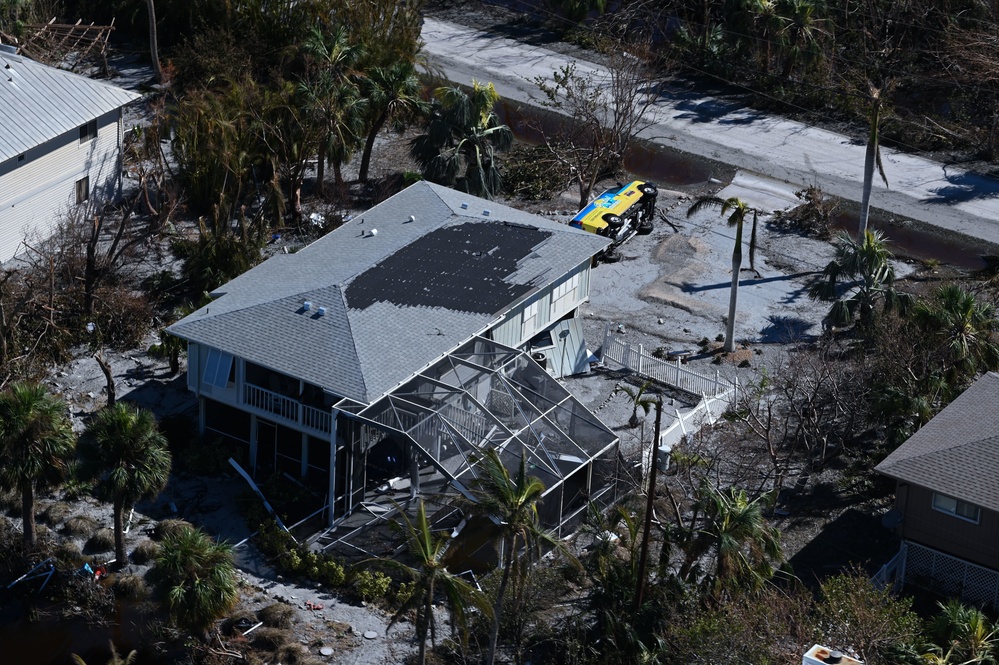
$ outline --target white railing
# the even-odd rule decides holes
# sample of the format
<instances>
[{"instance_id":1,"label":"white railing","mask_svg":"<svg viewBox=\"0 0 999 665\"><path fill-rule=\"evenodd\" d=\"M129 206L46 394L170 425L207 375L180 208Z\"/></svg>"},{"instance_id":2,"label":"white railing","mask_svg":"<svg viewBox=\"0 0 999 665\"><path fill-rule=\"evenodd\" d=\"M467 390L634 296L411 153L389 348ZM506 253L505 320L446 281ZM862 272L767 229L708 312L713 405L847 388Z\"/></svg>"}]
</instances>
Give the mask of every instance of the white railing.
<instances>
[{"instance_id":1,"label":"white railing","mask_svg":"<svg viewBox=\"0 0 999 665\"><path fill-rule=\"evenodd\" d=\"M298 423L298 409L300 405L298 401L280 394L248 383L244 383L244 403L249 406L273 414L290 421Z\"/></svg>"},{"instance_id":2,"label":"white railing","mask_svg":"<svg viewBox=\"0 0 999 665\"><path fill-rule=\"evenodd\" d=\"M904 540L899 550L872 578L871 581L874 586L882 590L889 589L894 592L900 591L904 585L905 577L907 548L908 544Z\"/></svg>"},{"instance_id":3,"label":"white railing","mask_svg":"<svg viewBox=\"0 0 999 665\"><path fill-rule=\"evenodd\" d=\"M302 404L302 424L306 427L311 429L329 434L331 430L332 415L330 410L324 410Z\"/></svg>"},{"instance_id":4,"label":"white railing","mask_svg":"<svg viewBox=\"0 0 999 665\"><path fill-rule=\"evenodd\" d=\"M601 359L605 364L609 360L641 375L670 386L698 396L722 397L731 393L731 402L735 400L735 385L722 378L716 370L714 377L705 376L683 367L679 359L674 361L661 359L646 353L642 345L635 346L617 339L608 333L604 339Z\"/></svg>"}]
</instances>

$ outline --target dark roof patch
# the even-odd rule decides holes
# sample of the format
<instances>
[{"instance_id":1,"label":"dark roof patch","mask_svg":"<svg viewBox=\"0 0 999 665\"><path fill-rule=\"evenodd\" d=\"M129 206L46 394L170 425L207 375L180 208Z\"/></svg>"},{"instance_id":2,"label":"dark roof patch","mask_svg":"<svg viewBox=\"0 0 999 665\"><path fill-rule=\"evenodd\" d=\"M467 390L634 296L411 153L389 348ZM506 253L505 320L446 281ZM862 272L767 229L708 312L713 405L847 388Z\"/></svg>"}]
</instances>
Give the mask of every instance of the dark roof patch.
<instances>
[{"instance_id":1,"label":"dark roof patch","mask_svg":"<svg viewBox=\"0 0 999 665\"><path fill-rule=\"evenodd\" d=\"M515 283L509 279L537 246L552 236L552 232L527 225L478 220L436 229L428 233L357 276L345 290L348 308L363 310L377 302L387 302L403 307L438 307L450 310L494 315L534 288L531 284Z\"/></svg>"}]
</instances>

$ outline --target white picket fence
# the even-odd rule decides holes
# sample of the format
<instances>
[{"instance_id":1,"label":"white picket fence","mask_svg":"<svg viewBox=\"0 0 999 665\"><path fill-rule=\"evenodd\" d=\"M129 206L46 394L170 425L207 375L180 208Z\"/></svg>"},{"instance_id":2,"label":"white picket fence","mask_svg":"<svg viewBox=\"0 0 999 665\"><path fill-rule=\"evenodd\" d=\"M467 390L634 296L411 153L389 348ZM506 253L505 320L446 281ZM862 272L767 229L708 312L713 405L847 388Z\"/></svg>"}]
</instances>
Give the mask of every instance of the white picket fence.
<instances>
[{"instance_id":1,"label":"white picket fence","mask_svg":"<svg viewBox=\"0 0 999 665\"><path fill-rule=\"evenodd\" d=\"M655 381L684 391L696 396L727 397L728 404L734 404L737 398L737 385L723 379L716 370L714 377L705 376L684 367L679 359L669 360L658 358L646 353L642 345L635 346L617 339L608 332L605 336L600 359L605 364L609 361Z\"/></svg>"}]
</instances>

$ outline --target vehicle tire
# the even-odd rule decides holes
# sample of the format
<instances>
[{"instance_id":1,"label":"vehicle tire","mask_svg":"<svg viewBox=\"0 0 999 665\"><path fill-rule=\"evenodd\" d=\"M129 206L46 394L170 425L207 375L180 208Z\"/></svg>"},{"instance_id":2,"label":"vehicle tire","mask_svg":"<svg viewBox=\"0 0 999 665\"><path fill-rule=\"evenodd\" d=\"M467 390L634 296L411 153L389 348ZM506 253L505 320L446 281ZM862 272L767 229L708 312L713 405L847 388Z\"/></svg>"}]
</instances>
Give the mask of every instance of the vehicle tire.
<instances>
[{"instance_id":1,"label":"vehicle tire","mask_svg":"<svg viewBox=\"0 0 999 665\"><path fill-rule=\"evenodd\" d=\"M618 252L614 251L607 251L601 258L602 262L611 264L616 263L620 261L622 257Z\"/></svg>"},{"instance_id":2,"label":"vehicle tire","mask_svg":"<svg viewBox=\"0 0 999 665\"><path fill-rule=\"evenodd\" d=\"M648 196L657 195L658 191L657 187L655 185L648 184L641 186L640 191L641 193Z\"/></svg>"},{"instance_id":3,"label":"vehicle tire","mask_svg":"<svg viewBox=\"0 0 999 665\"><path fill-rule=\"evenodd\" d=\"M602 219L609 227L618 228L624 225L624 220L617 215L608 213L608 214L603 215Z\"/></svg>"},{"instance_id":4,"label":"vehicle tire","mask_svg":"<svg viewBox=\"0 0 999 665\"><path fill-rule=\"evenodd\" d=\"M652 233L654 229L654 225L651 221L643 220L638 226L636 231L637 235L648 235Z\"/></svg>"}]
</instances>

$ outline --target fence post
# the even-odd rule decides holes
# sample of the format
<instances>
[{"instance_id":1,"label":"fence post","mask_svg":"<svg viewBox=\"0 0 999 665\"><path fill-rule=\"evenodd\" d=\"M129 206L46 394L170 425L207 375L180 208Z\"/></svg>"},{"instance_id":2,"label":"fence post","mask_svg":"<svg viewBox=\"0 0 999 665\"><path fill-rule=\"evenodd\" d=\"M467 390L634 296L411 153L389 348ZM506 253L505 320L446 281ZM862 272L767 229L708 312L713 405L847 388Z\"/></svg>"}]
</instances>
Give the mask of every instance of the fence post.
<instances>
[{"instance_id":1,"label":"fence post","mask_svg":"<svg viewBox=\"0 0 999 665\"><path fill-rule=\"evenodd\" d=\"M624 343L623 364L627 369L632 370L631 361L631 347L630 343Z\"/></svg>"},{"instance_id":2,"label":"fence post","mask_svg":"<svg viewBox=\"0 0 999 665\"><path fill-rule=\"evenodd\" d=\"M608 344L610 327L610 322L605 322L605 330L603 340L601 347L601 351L600 362L605 365L606 363L607 348Z\"/></svg>"},{"instance_id":3,"label":"fence post","mask_svg":"<svg viewBox=\"0 0 999 665\"><path fill-rule=\"evenodd\" d=\"M637 373L642 375L643 371L643 358L644 352L643 345L639 343L638 352Z\"/></svg>"},{"instance_id":4,"label":"fence post","mask_svg":"<svg viewBox=\"0 0 999 665\"><path fill-rule=\"evenodd\" d=\"M720 375L718 370L715 370L714 396L717 397L719 393L720 381Z\"/></svg>"}]
</instances>

